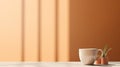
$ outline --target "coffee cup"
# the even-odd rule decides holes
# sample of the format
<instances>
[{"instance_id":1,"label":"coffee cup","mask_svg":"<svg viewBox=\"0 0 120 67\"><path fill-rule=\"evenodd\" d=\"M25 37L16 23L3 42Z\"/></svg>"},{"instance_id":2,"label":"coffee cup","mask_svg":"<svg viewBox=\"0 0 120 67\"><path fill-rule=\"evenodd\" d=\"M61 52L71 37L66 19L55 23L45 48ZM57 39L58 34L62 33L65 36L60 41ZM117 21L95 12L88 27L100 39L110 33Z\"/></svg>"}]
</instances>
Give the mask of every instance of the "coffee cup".
<instances>
[{"instance_id":1,"label":"coffee cup","mask_svg":"<svg viewBox=\"0 0 120 67\"><path fill-rule=\"evenodd\" d=\"M79 51L79 57L82 64L85 64L90 65L94 64L95 59L96 60L98 52L100 51L101 53L101 49L93 48L80 48Z\"/></svg>"}]
</instances>

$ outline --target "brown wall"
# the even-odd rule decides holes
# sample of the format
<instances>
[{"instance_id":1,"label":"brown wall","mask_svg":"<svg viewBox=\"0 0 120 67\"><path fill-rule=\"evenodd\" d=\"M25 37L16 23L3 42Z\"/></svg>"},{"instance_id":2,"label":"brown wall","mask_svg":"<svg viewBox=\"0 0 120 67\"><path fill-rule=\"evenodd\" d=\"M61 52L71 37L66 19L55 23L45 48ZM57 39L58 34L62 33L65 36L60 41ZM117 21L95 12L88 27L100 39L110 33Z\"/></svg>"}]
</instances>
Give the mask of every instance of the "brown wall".
<instances>
[{"instance_id":1,"label":"brown wall","mask_svg":"<svg viewBox=\"0 0 120 67\"><path fill-rule=\"evenodd\" d=\"M108 46L113 48L109 56L109 59L113 61L118 60L120 60L120 0L71 0L70 3L70 60L73 61L79 60L78 55L78 50L79 48L88 47L94 47L101 48L105 45L103 44L107 44L110 45Z\"/></svg>"}]
</instances>

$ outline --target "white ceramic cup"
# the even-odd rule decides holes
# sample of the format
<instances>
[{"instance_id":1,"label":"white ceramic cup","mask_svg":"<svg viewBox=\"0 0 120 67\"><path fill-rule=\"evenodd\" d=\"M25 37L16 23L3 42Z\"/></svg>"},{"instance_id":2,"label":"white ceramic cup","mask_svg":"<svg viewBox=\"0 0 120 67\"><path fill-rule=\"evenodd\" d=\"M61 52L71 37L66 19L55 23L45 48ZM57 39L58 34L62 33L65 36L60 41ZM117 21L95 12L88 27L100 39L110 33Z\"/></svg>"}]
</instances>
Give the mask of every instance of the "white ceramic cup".
<instances>
[{"instance_id":1,"label":"white ceramic cup","mask_svg":"<svg viewBox=\"0 0 120 67\"><path fill-rule=\"evenodd\" d=\"M79 57L82 64L86 64L89 65L94 64L95 59L96 60L98 52L99 50L101 53L101 49L93 48L83 48L79 49Z\"/></svg>"}]
</instances>

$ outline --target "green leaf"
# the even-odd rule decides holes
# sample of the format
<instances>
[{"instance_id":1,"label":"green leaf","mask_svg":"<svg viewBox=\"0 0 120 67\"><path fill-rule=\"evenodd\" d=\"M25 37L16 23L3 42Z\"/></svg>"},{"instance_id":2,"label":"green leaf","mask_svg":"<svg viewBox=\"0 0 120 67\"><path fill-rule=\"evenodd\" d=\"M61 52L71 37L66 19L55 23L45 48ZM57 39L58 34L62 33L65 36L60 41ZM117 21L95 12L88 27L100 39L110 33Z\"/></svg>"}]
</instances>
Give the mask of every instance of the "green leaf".
<instances>
[{"instance_id":1,"label":"green leaf","mask_svg":"<svg viewBox=\"0 0 120 67\"><path fill-rule=\"evenodd\" d=\"M108 53L112 48L109 48L105 54L106 57Z\"/></svg>"},{"instance_id":2,"label":"green leaf","mask_svg":"<svg viewBox=\"0 0 120 67\"><path fill-rule=\"evenodd\" d=\"M103 51L101 55L101 57L106 57L108 53L112 48L108 48L107 44L103 47L102 51Z\"/></svg>"},{"instance_id":3,"label":"green leaf","mask_svg":"<svg viewBox=\"0 0 120 67\"><path fill-rule=\"evenodd\" d=\"M108 46L106 44L103 49L102 57L105 57L105 54L108 48Z\"/></svg>"}]
</instances>

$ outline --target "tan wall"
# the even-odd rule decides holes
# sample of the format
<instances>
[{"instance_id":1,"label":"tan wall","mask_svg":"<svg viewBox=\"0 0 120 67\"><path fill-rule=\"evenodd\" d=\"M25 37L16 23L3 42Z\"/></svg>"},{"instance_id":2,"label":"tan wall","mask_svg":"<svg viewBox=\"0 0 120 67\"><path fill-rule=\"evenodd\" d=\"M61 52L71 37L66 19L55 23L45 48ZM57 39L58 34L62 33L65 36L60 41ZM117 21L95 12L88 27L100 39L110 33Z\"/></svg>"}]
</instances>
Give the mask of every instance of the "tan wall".
<instances>
[{"instance_id":1,"label":"tan wall","mask_svg":"<svg viewBox=\"0 0 120 67\"><path fill-rule=\"evenodd\" d=\"M68 49L69 43L69 31L68 33L69 27L69 0L11 0L13 1L7 0L1 0L0 3L0 61L68 61L69 59L69 47Z\"/></svg>"},{"instance_id":2,"label":"tan wall","mask_svg":"<svg viewBox=\"0 0 120 67\"><path fill-rule=\"evenodd\" d=\"M109 56L109 59L113 61L116 60L120 60L120 0L71 0L70 3L70 60L72 61L79 60L78 55L78 50L79 48L90 47L94 47L101 48L105 45L103 44L107 44L110 45L108 46L113 48Z\"/></svg>"},{"instance_id":3,"label":"tan wall","mask_svg":"<svg viewBox=\"0 0 120 67\"><path fill-rule=\"evenodd\" d=\"M21 7L22 1L20 0L13 0L13 2L12 2L9 0L0 0L0 61L12 61L10 60L15 61L20 61L21 59L21 31L22 33L21 28L21 14L22 16L21 12L22 14Z\"/></svg>"}]
</instances>

